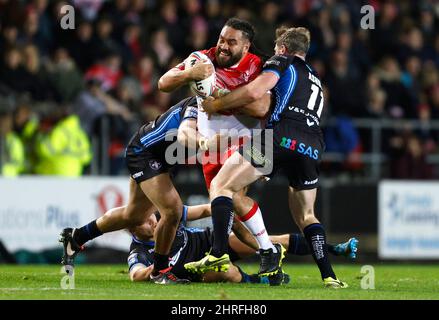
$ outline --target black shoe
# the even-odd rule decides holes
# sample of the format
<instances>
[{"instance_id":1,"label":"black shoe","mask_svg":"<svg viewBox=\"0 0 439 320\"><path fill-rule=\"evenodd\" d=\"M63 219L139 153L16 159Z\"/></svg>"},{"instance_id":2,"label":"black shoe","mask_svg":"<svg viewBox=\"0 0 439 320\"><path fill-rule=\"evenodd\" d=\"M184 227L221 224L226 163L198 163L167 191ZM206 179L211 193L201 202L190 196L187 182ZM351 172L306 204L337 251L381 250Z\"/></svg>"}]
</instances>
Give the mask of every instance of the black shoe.
<instances>
[{"instance_id":1,"label":"black shoe","mask_svg":"<svg viewBox=\"0 0 439 320\"><path fill-rule=\"evenodd\" d=\"M171 271L171 267L168 268L163 270L162 270L156 275L151 274L150 278L153 283L164 285L183 284L188 284L191 282L187 279L181 279L175 276Z\"/></svg>"},{"instance_id":2,"label":"black shoe","mask_svg":"<svg viewBox=\"0 0 439 320\"><path fill-rule=\"evenodd\" d=\"M74 240L73 235L76 229L68 228L64 228L60 235L59 242L63 243L63 247L64 251L61 263L66 266L74 266L74 259L78 253L84 249L84 246L81 246Z\"/></svg>"},{"instance_id":3,"label":"black shoe","mask_svg":"<svg viewBox=\"0 0 439 320\"><path fill-rule=\"evenodd\" d=\"M290 281L290 276L287 274L283 272L281 268L280 267L278 273L275 274L266 278L268 278L268 282L270 285L271 286L277 286L283 284L288 284Z\"/></svg>"},{"instance_id":4,"label":"black shoe","mask_svg":"<svg viewBox=\"0 0 439 320\"><path fill-rule=\"evenodd\" d=\"M278 273L281 269L282 262L285 256L285 248L281 244L277 243L273 245L276 247L277 251L275 254L271 248L266 250L260 249L259 254L261 258L261 262L259 272L258 271L259 276L272 276Z\"/></svg>"}]
</instances>

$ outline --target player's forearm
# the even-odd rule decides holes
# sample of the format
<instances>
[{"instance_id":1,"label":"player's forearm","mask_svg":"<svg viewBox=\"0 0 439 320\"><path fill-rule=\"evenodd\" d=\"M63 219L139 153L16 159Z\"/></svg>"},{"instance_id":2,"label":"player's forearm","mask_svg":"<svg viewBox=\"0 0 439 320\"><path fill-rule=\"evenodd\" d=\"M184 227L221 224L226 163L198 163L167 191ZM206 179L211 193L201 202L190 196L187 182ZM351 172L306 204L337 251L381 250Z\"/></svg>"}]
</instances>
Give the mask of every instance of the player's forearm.
<instances>
[{"instance_id":1,"label":"player's forearm","mask_svg":"<svg viewBox=\"0 0 439 320\"><path fill-rule=\"evenodd\" d=\"M177 139L179 143L187 148L194 150L196 150L198 147L202 138L202 137L198 132L196 128L196 121L192 120L187 120L182 124L178 130Z\"/></svg>"},{"instance_id":2,"label":"player's forearm","mask_svg":"<svg viewBox=\"0 0 439 320\"><path fill-rule=\"evenodd\" d=\"M182 86L187 84L191 81L193 80L191 76L190 69L186 70L171 69L160 78L158 82L158 89L161 91L166 92L170 92Z\"/></svg>"},{"instance_id":3,"label":"player's forearm","mask_svg":"<svg viewBox=\"0 0 439 320\"><path fill-rule=\"evenodd\" d=\"M259 99L253 94L248 86L244 86L235 90L228 94L214 101L215 111L224 111L232 109L250 104Z\"/></svg>"},{"instance_id":4,"label":"player's forearm","mask_svg":"<svg viewBox=\"0 0 439 320\"><path fill-rule=\"evenodd\" d=\"M238 109L240 113L248 115L253 117L260 118L265 118L270 109L271 97L272 96L268 93L267 93L259 99L251 103L246 105L239 108Z\"/></svg>"}]
</instances>

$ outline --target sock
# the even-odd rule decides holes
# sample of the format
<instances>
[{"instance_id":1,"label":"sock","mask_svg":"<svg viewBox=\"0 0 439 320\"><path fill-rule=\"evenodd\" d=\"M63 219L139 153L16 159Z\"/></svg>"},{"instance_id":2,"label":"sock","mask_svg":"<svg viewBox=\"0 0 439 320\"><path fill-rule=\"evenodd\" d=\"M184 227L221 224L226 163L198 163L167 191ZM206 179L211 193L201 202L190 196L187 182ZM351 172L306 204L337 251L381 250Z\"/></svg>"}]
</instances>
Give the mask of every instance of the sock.
<instances>
[{"instance_id":1,"label":"sock","mask_svg":"<svg viewBox=\"0 0 439 320\"><path fill-rule=\"evenodd\" d=\"M266 281L264 281L264 279L259 277L257 274L254 274L250 275L245 272L238 266L236 266L238 269L242 277L240 283L269 283Z\"/></svg>"},{"instance_id":2,"label":"sock","mask_svg":"<svg viewBox=\"0 0 439 320\"><path fill-rule=\"evenodd\" d=\"M327 244L328 252L334 255L338 256L339 254L339 253L335 251L335 245L331 244Z\"/></svg>"},{"instance_id":3,"label":"sock","mask_svg":"<svg viewBox=\"0 0 439 320\"><path fill-rule=\"evenodd\" d=\"M306 255L311 254L311 252L307 241L303 235L295 233L293 233L289 235L289 244L287 252L294 255Z\"/></svg>"},{"instance_id":4,"label":"sock","mask_svg":"<svg viewBox=\"0 0 439 320\"><path fill-rule=\"evenodd\" d=\"M260 249L266 250L267 249L273 249L273 252L277 252L277 251L270 239L266 230L262 216L261 210L255 201L253 206L247 214L242 217L239 217L240 221L244 223L247 228L253 235L256 239L259 245Z\"/></svg>"},{"instance_id":5,"label":"sock","mask_svg":"<svg viewBox=\"0 0 439 320\"><path fill-rule=\"evenodd\" d=\"M213 227L213 241L212 250L211 254L216 257L221 257L223 254L228 253L228 240L231 230L233 222L233 203L231 198L222 196L219 196L211 202L212 219Z\"/></svg>"},{"instance_id":6,"label":"sock","mask_svg":"<svg viewBox=\"0 0 439 320\"><path fill-rule=\"evenodd\" d=\"M81 246L88 241L89 241L103 234L98 228L96 223L96 219L88 224L80 228L75 230L74 235L73 237L76 242Z\"/></svg>"},{"instance_id":7,"label":"sock","mask_svg":"<svg viewBox=\"0 0 439 320\"><path fill-rule=\"evenodd\" d=\"M307 241L313 257L321 273L322 279L329 277L336 278L328 257L328 250L326 244L325 236L325 232L322 225L318 223L314 223L304 228L303 232L305 237Z\"/></svg>"},{"instance_id":8,"label":"sock","mask_svg":"<svg viewBox=\"0 0 439 320\"><path fill-rule=\"evenodd\" d=\"M163 270L169 267L169 255L164 255L154 252L153 258L154 262L154 274L156 274L161 270Z\"/></svg>"}]
</instances>

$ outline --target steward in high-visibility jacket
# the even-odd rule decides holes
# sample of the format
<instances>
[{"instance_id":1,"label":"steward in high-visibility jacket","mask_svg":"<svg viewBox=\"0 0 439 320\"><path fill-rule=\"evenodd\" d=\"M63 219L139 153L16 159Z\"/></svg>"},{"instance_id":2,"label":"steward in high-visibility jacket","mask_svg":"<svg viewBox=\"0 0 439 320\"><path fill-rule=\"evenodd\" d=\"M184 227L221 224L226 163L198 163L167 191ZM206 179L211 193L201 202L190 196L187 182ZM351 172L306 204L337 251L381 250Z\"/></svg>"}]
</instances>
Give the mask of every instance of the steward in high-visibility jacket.
<instances>
[{"instance_id":1,"label":"steward in high-visibility jacket","mask_svg":"<svg viewBox=\"0 0 439 320\"><path fill-rule=\"evenodd\" d=\"M37 139L36 145L37 163L35 169L35 174L48 175L56 175L72 177L76 177L81 175L85 166L90 163L92 157L89 138L81 127L79 117L75 115L68 115L57 122L49 132L40 135Z\"/></svg>"},{"instance_id":2,"label":"steward in high-visibility jacket","mask_svg":"<svg viewBox=\"0 0 439 320\"><path fill-rule=\"evenodd\" d=\"M13 177L19 175L23 171L24 167L24 162L25 158L24 153L24 148L21 139L12 131L8 133L3 137L0 137L1 141L0 142L1 150L2 154L1 159L2 160L1 167L1 175L8 177Z\"/></svg>"}]
</instances>

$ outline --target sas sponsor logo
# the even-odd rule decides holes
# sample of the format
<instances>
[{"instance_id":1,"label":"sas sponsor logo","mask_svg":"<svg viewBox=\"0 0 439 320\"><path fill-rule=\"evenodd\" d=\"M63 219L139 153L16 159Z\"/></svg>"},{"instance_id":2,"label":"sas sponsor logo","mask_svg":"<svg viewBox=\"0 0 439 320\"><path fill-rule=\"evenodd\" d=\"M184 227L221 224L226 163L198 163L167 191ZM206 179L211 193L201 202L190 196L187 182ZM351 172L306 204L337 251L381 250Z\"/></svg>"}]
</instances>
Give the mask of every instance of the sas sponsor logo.
<instances>
[{"instance_id":1,"label":"sas sponsor logo","mask_svg":"<svg viewBox=\"0 0 439 320\"><path fill-rule=\"evenodd\" d=\"M299 142L295 139L291 139L283 136L280 145L281 147L294 151L309 157L315 160L319 160L319 150L315 149L311 146L307 146L306 144Z\"/></svg>"}]
</instances>

